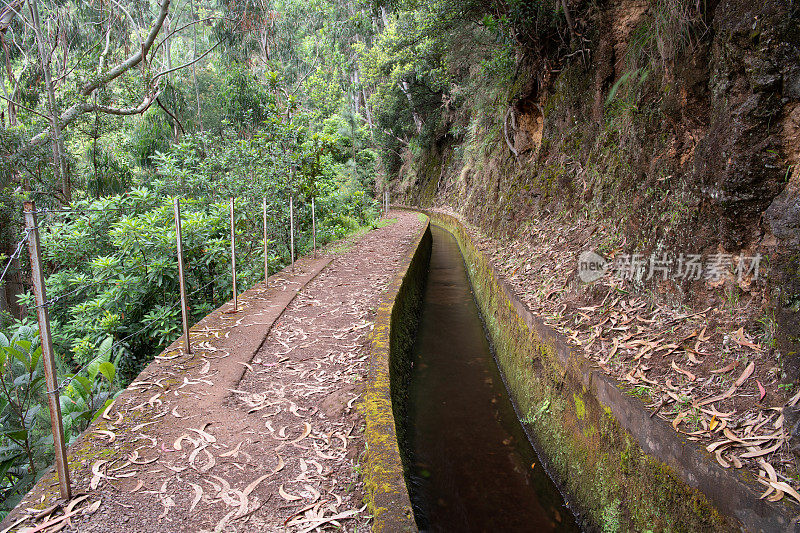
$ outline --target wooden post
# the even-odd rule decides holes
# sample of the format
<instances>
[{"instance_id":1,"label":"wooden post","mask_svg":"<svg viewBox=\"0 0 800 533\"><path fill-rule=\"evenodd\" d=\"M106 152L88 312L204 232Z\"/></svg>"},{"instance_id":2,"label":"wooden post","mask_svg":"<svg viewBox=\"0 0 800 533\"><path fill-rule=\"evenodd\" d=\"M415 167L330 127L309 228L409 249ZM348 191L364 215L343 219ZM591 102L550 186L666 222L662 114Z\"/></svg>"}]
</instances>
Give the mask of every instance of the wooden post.
<instances>
[{"instance_id":1,"label":"wooden post","mask_svg":"<svg viewBox=\"0 0 800 533\"><path fill-rule=\"evenodd\" d=\"M315 259L317 257L316 240L316 230L315 207L315 201L313 195L312 198L312 230L313 250L313 254Z\"/></svg>"},{"instance_id":2,"label":"wooden post","mask_svg":"<svg viewBox=\"0 0 800 533\"><path fill-rule=\"evenodd\" d=\"M264 286L267 287L269 283L269 249L267 235L267 198L265 195L264 200L264 266Z\"/></svg>"},{"instance_id":3,"label":"wooden post","mask_svg":"<svg viewBox=\"0 0 800 533\"><path fill-rule=\"evenodd\" d=\"M59 389L56 377L56 370L51 335L44 277L41 268L41 253L37 219L34 202L27 200L24 204L26 229L28 233L28 242L31 264L31 269L42 348L48 401L55 452L55 459L59 482L61 497L66 500L72 499L71 488L64 437L59 396Z\"/></svg>"},{"instance_id":4,"label":"wooden post","mask_svg":"<svg viewBox=\"0 0 800 533\"><path fill-rule=\"evenodd\" d=\"M189 333L188 304L186 293L182 240L182 231L179 198L174 198L174 208L176 231L177 255L178 260L180 293L181 301L182 319L184 334L184 343L186 353L191 354L191 349Z\"/></svg>"},{"instance_id":5,"label":"wooden post","mask_svg":"<svg viewBox=\"0 0 800 533\"><path fill-rule=\"evenodd\" d=\"M289 202L290 226L290 243L291 265L291 269L293 273L294 271L295 252L294 247L294 231L293 208L293 199L290 195Z\"/></svg>"},{"instance_id":6,"label":"wooden post","mask_svg":"<svg viewBox=\"0 0 800 533\"><path fill-rule=\"evenodd\" d=\"M234 197L231 197L230 202L230 217L231 239L231 252L232 256L231 260L232 268L233 302L233 312L238 312L238 297L237 286L236 263L235 240L235 223L234 219L235 207L235 201Z\"/></svg>"}]
</instances>

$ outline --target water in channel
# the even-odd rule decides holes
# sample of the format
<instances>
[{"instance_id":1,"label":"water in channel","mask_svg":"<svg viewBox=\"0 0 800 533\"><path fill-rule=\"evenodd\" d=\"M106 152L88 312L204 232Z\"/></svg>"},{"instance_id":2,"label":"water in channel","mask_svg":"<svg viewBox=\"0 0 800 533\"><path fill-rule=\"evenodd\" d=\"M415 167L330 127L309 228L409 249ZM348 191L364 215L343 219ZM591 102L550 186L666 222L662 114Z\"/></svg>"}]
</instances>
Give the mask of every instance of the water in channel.
<instances>
[{"instance_id":1,"label":"water in channel","mask_svg":"<svg viewBox=\"0 0 800 533\"><path fill-rule=\"evenodd\" d=\"M418 334L413 351L413 367L409 386L405 444L410 466L407 480L418 527L424 531L449 532L517 532L578 531L574 518L556 487L543 469L518 420L495 362L472 292L461 253L453 235L432 225L433 248Z\"/></svg>"}]
</instances>

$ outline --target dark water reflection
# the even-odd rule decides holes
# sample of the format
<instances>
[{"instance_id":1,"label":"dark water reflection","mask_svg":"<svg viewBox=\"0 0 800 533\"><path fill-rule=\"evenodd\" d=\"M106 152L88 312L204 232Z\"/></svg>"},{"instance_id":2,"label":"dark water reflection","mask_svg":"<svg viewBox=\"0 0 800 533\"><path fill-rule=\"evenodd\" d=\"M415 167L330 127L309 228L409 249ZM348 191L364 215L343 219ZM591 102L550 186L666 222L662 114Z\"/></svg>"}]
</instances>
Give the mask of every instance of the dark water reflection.
<instances>
[{"instance_id":1,"label":"dark water reflection","mask_svg":"<svg viewBox=\"0 0 800 533\"><path fill-rule=\"evenodd\" d=\"M418 336L413 352L414 364L408 398L408 415L406 435L412 465L408 482L418 527L428 531L467 532L501 531L505 532L578 531L573 515L565 506L562 496L542 468L517 418L494 360L470 287L462 256L453 235L433 226L433 249Z\"/></svg>"}]
</instances>

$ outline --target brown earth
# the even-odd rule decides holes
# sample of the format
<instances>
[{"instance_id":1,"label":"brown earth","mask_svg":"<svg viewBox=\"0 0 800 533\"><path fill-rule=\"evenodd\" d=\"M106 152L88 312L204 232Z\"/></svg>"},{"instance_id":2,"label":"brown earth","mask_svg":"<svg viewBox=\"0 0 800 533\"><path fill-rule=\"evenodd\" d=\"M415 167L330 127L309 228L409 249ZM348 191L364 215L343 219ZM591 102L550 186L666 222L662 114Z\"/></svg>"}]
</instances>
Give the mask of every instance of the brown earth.
<instances>
[{"instance_id":1,"label":"brown earth","mask_svg":"<svg viewBox=\"0 0 800 533\"><path fill-rule=\"evenodd\" d=\"M229 303L193 328L194 355L185 355L177 343L150 365L70 449L70 466L75 496L71 502L57 502L57 481L53 474L46 475L3 524L39 528L34 531L118 531L155 532L364 530L371 521L365 510L360 472L361 455L364 451L363 418L357 408L367 371L367 340L380 294L386 289L422 224L413 213L396 213L397 222L324 252L320 260L304 259L293 273L288 269L271 278L269 288L260 285L240 296L241 310L232 314Z\"/></svg>"}]
</instances>

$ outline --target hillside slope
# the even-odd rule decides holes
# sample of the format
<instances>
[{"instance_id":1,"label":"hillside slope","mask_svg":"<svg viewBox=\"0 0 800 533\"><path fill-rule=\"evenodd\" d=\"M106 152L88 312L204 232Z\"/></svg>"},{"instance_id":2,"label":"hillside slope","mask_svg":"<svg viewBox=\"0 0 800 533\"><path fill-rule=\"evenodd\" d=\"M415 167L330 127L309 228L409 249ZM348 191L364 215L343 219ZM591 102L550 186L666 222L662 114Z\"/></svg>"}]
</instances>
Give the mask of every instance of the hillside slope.
<instances>
[{"instance_id":1,"label":"hillside slope","mask_svg":"<svg viewBox=\"0 0 800 533\"><path fill-rule=\"evenodd\" d=\"M398 179L390 184L395 193L414 205L448 205L497 238L525 237L531 227L555 226L569 241L595 245L600 254L637 253L648 259L652 253L678 258L680 254L732 255L724 276L711 281L668 278L664 283L633 282L633 290L652 289L665 303L720 306L732 299L751 310L748 319L762 319L761 337L774 333L774 353L780 355L788 378L797 378L800 292L800 184L798 131L800 127L800 20L796 9L779 0L756 3L740 0L707 3L704 10L677 0L617 0L594 6L585 2L569 2L577 25L586 31L582 46L551 56L517 46L512 67L500 76L489 59L470 66L460 82L472 89L461 105L445 109L428 145L406 151ZM738 276L737 256L753 257L762 253L758 275Z\"/></svg>"}]
</instances>

